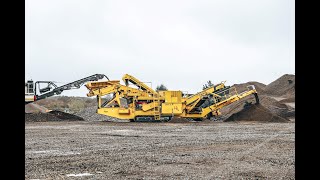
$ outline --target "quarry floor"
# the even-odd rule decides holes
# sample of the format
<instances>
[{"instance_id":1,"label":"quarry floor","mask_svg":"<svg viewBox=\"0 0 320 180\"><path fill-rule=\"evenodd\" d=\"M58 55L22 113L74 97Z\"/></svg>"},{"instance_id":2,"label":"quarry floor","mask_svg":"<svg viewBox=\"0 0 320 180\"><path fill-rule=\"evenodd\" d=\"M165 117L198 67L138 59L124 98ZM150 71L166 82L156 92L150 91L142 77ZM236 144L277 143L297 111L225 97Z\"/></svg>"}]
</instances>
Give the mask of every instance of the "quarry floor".
<instances>
[{"instance_id":1,"label":"quarry floor","mask_svg":"<svg viewBox=\"0 0 320 180\"><path fill-rule=\"evenodd\" d=\"M294 121L287 123L235 122L157 123L127 123L79 121L69 122L25 122L25 179L32 179L295 179L295 125Z\"/></svg>"}]
</instances>

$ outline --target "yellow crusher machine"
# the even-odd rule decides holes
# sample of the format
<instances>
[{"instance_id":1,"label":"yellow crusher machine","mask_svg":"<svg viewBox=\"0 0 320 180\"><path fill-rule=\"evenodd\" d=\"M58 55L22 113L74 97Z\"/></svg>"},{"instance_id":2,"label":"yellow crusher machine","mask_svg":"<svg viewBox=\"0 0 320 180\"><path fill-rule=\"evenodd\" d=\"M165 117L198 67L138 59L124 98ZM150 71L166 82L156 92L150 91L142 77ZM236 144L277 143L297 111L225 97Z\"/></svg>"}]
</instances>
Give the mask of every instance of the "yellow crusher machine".
<instances>
[{"instance_id":1,"label":"yellow crusher machine","mask_svg":"<svg viewBox=\"0 0 320 180\"><path fill-rule=\"evenodd\" d=\"M140 121L159 120L166 121L174 117L190 118L196 120L201 120L205 118L217 117L221 114L219 110L224 107L243 98L253 94L258 105L259 99L254 85L248 85L246 91L238 93L235 87L225 86L225 82L207 88L202 91L192 95L185 95L180 91L173 91L169 90L157 92L131 75L125 74L122 79L126 85L121 85L119 80L95 81L86 83L85 85L89 91L87 95L88 97L97 96L98 106L97 113L121 119L125 119L133 121ZM108 95L112 95L111 100L103 102L104 97ZM137 87L136 88L130 87L131 84Z\"/></svg>"}]
</instances>

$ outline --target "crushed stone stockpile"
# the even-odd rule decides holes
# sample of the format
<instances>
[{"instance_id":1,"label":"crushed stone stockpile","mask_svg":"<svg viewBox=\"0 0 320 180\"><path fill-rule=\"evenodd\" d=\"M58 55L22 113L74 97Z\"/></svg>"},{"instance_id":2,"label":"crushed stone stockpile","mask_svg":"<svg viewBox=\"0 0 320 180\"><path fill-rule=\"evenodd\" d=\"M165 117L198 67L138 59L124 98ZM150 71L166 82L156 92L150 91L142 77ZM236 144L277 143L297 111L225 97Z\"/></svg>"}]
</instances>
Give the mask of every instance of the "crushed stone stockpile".
<instances>
[{"instance_id":1,"label":"crushed stone stockpile","mask_svg":"<svg viewBox=\"0 0 320 180\"><path fill-rule=\"evenodd\" d=\"M260 105L267 109L274 115L284 117L284 118L293 117L295 116L295 109L269 96L265 95L259 95ZM222 114L225 115L226 118L230 117L233 114L239 112L244 109L243 108L245 103L245 101L250 102L253 104L255 104L256 103L254 97L250 96L247 97L235 103L225 107L221 109Z\"/></svg>"},{"instance_id":2,"label":"crushed stone stockpile","mask_svg":"<svg viewBox=\"0 0 320 180\"><path fill-rule=\"evenodd\" d=\"M230 116L234 113L236 113L242 110L245 104L245 102L248 102L254 104L256 103L255 97L252 95L250 96L248 96L240 100L229 105L225 107L224 107L220 110L221 112L226 118ZM261 101L260 95L259 97L260 101Z\"/></svg>"},{"instance_id":3,"label":"crushed stone stockpile","mask_svg":"<svg viewBox=\"0 0 320 180\"><path fill-rule=\"evenodd\" d=\"M231 115L230 117L225 120L225 122L236 121L252 121L271 122L289 122L290 120L286 118L278 116L274 114L262 105L258 104L259 105L253 105L249 107L242 110L241 111Z\"/></svg>"},{"instance_id":4,"label":"crushed stone stockpile","mask_svg":"<svg viewBox=\"0 0 320 180\"><path fill-rule=\"evenodd\" d=\"M244 91L248 90L247 86L252 85L254 85L256 90L257 90L258 94L264 94L264 90L266 86L265 84L253 81L250 81L250 82L239 84L234 84L233 87L235 87L238 93L244 92Z\"/></svg>"},{"instance_id":5,"label":"crushed stone stockpile","mask_svg":"<svg viewBox=\"0 0 320 180\"><path fill-rule=\"evenodd\" d=\"M295 115L295 109L289 106L284 103L280 102L273 98L268 96L262 96L260 101L261 105L263 105L265 107L275 115L277 115L283 117L294 117Z\"/></svg>"},{"instance_id":6,"label":"crushed stone stockpile","mask_svg":"<svg viewBox=\"0 0 320 180\"><path fill-rule=\"evenodd\" d=\"M66 113L59 111L50 111L52 112L44 113L25 113L25 122L38 122L55 121L83 121L84 119L78 116Z\"/></svg>"},{"instance_id":7,"label":"crushed stone stockpile","mask_svg":"<svg viewBox=\"0 0 320 180\"><path fill-rule=\"evenodd\" d=\"M51 111L49 113L54 115L58 118L64 120L78 120L82 121L85 120L81 117L77 116L76 115L63 112L55 110Z\"/></svg>"},{"instance_id":8,"label":"crushed stone stockpile","mask_svg":"<svg viewBox=\"0 0 320 180\"><path fill-rule=\"evenodd\" d=\"M295 96L295 75L286 74L282 76L269 84L265 87L265 92L268 94L278 96L283 96L289 98L291 98Z\"/></svg>"},{"instance_id":9,"label":"crushed stone stockpile","mask_svg":"<svg viewBox=\"0 0 320 180\"><path fill-rule=\"evenodd\" d=\"M89 121L102 121L119 122L126 122L129 120L124 120L108 116L99 114L95 111L97 111L97 107L96 106L90 107L89 107L82 110L74 114L76 115L83 118L84 120Z\"/></svg>"},{"instance_id":10,"label":"crushed stone stockpile","mask_svg":"<svg viewBox=\"0 0 320 180\"><path fill-rule=\"evenodd\" d=\"M267 107L271 107L274 106L280 108L288 108L285 104L280 102L274 98L270 97L271 96L267 96L261 95L263 96L259 96L260 102L263 106Z\"/></svg>"}]
</instances>

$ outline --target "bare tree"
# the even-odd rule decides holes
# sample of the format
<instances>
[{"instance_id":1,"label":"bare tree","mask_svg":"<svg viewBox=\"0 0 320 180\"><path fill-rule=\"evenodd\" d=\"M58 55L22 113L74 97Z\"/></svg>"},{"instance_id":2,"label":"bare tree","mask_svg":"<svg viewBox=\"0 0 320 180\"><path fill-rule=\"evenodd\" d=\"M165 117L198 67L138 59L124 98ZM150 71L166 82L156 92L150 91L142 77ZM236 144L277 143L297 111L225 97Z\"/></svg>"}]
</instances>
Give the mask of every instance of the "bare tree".
<instances>
[{"instance_id":1,"label":"bare tree","mask_svg":"<svg viewBox=\"0 0 320 180\"><path fill-rule=\"evenodd\" d=\"M159 91L168 90L166 86L162 84L161 84L157 86L155 90L158 92Z\"/></svg>"}]
</instances>

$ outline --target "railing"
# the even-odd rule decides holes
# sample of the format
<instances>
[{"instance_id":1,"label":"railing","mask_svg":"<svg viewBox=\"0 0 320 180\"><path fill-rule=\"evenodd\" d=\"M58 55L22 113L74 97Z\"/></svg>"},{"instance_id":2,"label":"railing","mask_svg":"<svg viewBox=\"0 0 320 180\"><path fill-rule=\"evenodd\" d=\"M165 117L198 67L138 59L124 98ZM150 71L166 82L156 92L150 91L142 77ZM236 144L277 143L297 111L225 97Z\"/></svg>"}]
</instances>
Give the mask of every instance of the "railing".
<instances>
[{"instance_id":1,"label":"railing","mask_svg":"<svg viewBox=\"0 0 320 180\"><path fill-rule=\"evenodd\" d=\"M161 116L160 109L160 100L158 92L157 94L152 94L153 98L153 108L154 106L153 111L154 119L156 120L160 120Z\"/></svg>"},{"instance_id":2,"label":"railing","mask_svg":"<svg viewBox=\"0 0 320 180\"><path fill-rule=\"evenodd\" d=\"M230 98L231 97L236 96L240 96L245 93L251 90L254 90L255 88L255 86L253 85L249 85L248 87L247 85L247 90L242 92L239 94L238 94L236 87L231 87L228 89L222 91L218 93L209 93L214 96L213 100L215 105L219 102Z\"/></svg>"}]
</instances>

